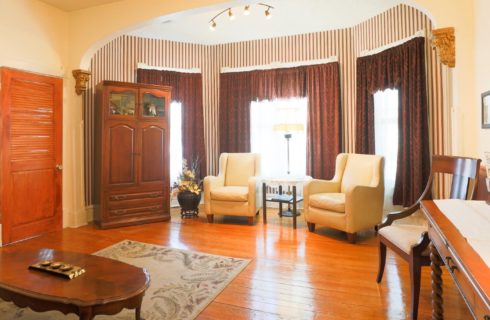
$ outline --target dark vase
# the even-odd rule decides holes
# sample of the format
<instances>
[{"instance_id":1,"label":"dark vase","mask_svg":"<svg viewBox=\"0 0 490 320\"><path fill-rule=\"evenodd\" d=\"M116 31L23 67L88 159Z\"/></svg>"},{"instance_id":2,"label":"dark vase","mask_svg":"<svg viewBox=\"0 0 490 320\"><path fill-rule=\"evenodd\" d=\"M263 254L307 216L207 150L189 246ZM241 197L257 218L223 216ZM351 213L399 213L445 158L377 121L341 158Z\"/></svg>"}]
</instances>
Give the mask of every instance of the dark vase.
<instances>
[{"instance_id":1,"label":"dark vase","mask_svg":"<svg viewBox=\"0 0 490 320\"><path fill-rule=\"evenodd\" d=\"M179 204L181 208L181 217L183 218L196 217L200 211L198 207L200 202L201 197L201 193L197 194L189 191L182 191L178 193L177 198Z\"/></svg>"}]
</instances>

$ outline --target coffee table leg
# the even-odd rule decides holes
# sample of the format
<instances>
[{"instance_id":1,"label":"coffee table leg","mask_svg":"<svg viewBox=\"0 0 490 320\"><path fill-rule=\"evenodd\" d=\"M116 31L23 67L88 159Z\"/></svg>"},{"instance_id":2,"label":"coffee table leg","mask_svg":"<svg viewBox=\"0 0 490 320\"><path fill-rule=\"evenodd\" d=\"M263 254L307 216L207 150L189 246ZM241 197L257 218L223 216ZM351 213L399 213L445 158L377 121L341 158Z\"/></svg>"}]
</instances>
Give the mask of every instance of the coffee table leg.
<instances>
[{"instance_id":1,"label":"coffee table leg","mask_svg":"<svg viewBox=\"0 0 490 320\"><path fill-rule=\"evenodd\" d=\"M139 306L135 309L135 319L138 320L144 320L141 317L141 305Z\"/></svg>"},{"instance_id":2,"label":"coffee table leg","mask_svg":"<svg viewBox=\"0 0 490 320\"><path fill-rule=\"evenodd\" d=\"M296 186L293 186L293 211L292 209L293 217L293 228L296 229L297 225L297 210L296 193Z\"/></svg>"},{"instance_id":3,"label":"coffee table leg","mask_svg":"<svg viewBox=\"0 0 490 320\"><path fill-rule=\"evenodd\" d=\"M91 307L79 307L79 319L82 320L92 320L94 317L93 311Z\"/></svg>"},{"instance_id":4,"label":"coffee table leg","mask_svg":"<svg viewBox=\"0 0 490 320\"><path fill-rule=\"evenodd\" d=\"M138 299L136 308L135 309L135 319L138 320L144 320L141 316L141 308L144 295L143 293Z\"/></svg>"}]
</instances>

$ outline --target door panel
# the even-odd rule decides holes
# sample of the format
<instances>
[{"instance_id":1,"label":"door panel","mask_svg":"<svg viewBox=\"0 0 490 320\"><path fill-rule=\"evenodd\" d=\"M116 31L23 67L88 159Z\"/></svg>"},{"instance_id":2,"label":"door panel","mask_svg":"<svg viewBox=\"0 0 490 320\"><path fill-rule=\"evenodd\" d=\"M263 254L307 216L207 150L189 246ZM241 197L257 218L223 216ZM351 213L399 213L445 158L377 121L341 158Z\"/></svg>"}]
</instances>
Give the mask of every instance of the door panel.
<instances>
[{"instance_id":1,"label":"door panel","mask_svg":"<svg viewBox=\"0 0 490 320\"><path fill-rule=\"evenodd\" d=\"M135 153L136 155L135 146L136 132L135 128L127 124L115 124L109 128L108 140L109 139L108 145L109 169L109 179L108 183L112 186L132 184L136 184L135 169Z\"/></svg>"},{"instance_id":2,"label":"door panel","mask_svg":"<svg viewBox=\"0 0 490 320\"><path fill-rule=\"evenodd\" d=\"M53 199L55 198L54 190L50 184L54 179L54 171L50 169L48 170L36 170L33 172L25 172L21 171L12 173L10 191L22 190L26 193L11 192L11 209L16 213L13 217L12 226L15 227L32 222L51 218L55 215L55 211ZM26 195L28 195L29 201L26 201ZM44 192L38 192L38 190L44 190Z\"/></svg>"},{"instance_id":3,"label":"door panel","mask_svg":"<svg viewBox=\"0 0 490 320\"><path fill-rule=\"evenodd\" d=\"M164 178L165 163L164 154L166 139L166 133L164 129L155 125L150 125L142 128L141 131L141 183L150 182L155 182L157 181L162 182Z\"/></svg>"},{"instance_id":4,"label":"door panel","mask_svg":"<svg viewBox=\"0 0 490 320\"><path fill-rule=\"evenodd\" d=\"M2 113L3 120L2 171L4 179L2 196L4 201L2 223L4 244L39 235L48 232L61 229L62 223L61 189L62 173L55 168L61 164L62 94L62 79L39 75L11 69L2 68Z\"/></svg>"}]
</instances>

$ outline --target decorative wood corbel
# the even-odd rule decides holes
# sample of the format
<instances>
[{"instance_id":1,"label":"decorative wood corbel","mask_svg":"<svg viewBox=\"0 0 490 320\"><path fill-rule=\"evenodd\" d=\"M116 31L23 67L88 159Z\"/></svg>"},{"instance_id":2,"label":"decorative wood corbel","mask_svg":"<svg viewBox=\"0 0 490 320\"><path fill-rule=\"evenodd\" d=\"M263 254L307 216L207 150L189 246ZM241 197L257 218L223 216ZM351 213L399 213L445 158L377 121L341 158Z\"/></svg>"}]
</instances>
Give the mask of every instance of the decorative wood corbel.
<instances>
[{"instance_id":1,"label":"decorative wood corbel","mask_svg":"<svg viewBox=\"0 0 490 320\"><path fill-rule=\"evenodd\" d=\"M449 27L445 28L436 29L432 30L432 44L437 50L442 63L446 65L451 68L455 67L455 36L453 27Z\"/></svg>"},{"instance_id":2,"label":"decorative wood corbel","mask_svg":"<svg viewBox=\"0 0 490 320\"><path fill-rule=\"evenodd\" d=\"M72 71L73 76L76 80L75 89L77 94L80 95L85 91L87 90L87 85L90 78L91 72L85 70L77 69Z\"/></svg>"}]
</instances>

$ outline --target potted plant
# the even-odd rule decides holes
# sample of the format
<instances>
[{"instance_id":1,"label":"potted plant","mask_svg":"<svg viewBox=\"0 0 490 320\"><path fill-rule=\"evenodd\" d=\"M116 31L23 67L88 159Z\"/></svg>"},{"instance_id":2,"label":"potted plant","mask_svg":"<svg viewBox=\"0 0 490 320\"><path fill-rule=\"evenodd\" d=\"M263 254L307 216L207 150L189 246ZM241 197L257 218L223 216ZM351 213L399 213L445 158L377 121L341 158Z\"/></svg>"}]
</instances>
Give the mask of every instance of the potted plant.
<instances>
[{"instance_id":1,"label":"potted plant","mask_svg":"<svg viewBox=\"0 0 490 320\"><path fill-rule=\"evenodd\" d=\"M198 161L193 161L189 167L186 159L183 159L182 170L176 183L174 184L173 193L177 193L177 199L179 204L181 208L181 218L194 217L198 215L199 211L198 207L200 202L201 196L201 187L197 177L198 165Z\"/></svg>"}]
</instances>

